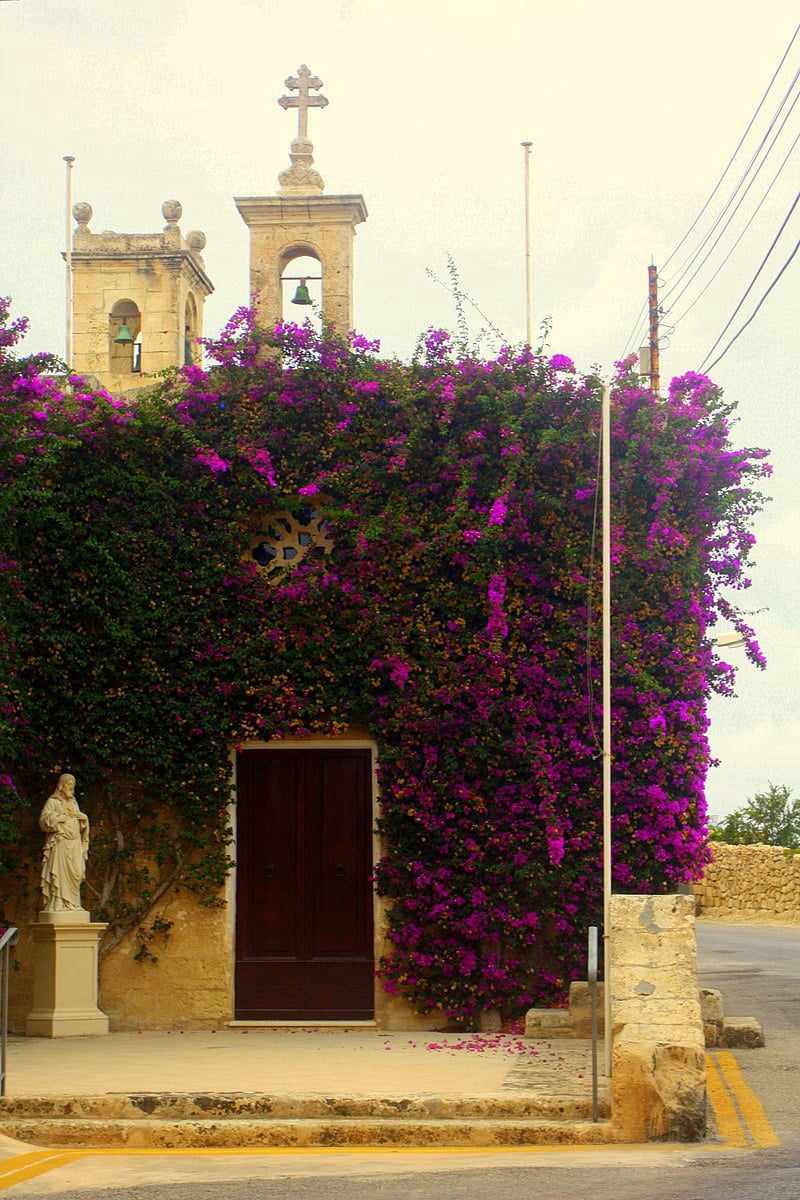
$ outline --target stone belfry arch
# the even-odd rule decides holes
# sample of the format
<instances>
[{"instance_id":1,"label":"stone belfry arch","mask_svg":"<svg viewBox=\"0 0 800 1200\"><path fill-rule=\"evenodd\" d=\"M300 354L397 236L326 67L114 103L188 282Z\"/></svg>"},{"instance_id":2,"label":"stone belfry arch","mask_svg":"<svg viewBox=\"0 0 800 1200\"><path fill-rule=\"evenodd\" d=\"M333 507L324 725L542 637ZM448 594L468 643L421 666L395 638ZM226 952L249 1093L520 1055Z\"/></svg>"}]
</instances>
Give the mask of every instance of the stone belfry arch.
<instances>
[{"instance_id":1,"label":"stone belfry arch","mask_svg":"<svg viewBox=\"0 0 800 1200\"><path fill-rule=\"evenodd\" d=\"M367 219L367 209L362 195L325 195L322 177L313 166L313 145L308 136L308 109L325 107L329 100L318 92L323 82L301 64L296 77L286 79L286 87L297 95L282 96L278 102L283 108L298 108L298 133L290 147L291 166L280 173L278 194L272 196L235 198L237 209L250 230L250 290L259 325L268 328L293 315L283 311L283 289L281 281L288 265L296 258L311 257L320 263L322 318L335 325L339 332L346 333L353 328L353 247L356 225Z\"/></svg>"}]
</instances>

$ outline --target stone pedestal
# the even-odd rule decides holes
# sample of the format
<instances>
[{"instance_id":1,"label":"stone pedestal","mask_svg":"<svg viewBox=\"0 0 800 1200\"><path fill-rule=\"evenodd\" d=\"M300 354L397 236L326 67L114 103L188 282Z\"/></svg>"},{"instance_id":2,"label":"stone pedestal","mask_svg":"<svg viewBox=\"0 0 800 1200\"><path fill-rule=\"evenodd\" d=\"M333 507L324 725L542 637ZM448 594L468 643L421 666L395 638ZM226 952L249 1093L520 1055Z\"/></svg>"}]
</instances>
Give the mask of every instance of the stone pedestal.
<instances>
[{"instance_id":1,"label":"stone pedestal","mask_svg":"<svg viewBox=\"0 0 800 1200\"><path fill-rule=\"evenodd\" d=\"M34 945L34 1007L26 1021L27 1036L60 1037L108 1034L108 1017L98 1009L98 957L99 941L107 925L90 921L89 913L83 910L68 912L41 912L37 923L32 926Z\"/></svg>"}]
</instances>

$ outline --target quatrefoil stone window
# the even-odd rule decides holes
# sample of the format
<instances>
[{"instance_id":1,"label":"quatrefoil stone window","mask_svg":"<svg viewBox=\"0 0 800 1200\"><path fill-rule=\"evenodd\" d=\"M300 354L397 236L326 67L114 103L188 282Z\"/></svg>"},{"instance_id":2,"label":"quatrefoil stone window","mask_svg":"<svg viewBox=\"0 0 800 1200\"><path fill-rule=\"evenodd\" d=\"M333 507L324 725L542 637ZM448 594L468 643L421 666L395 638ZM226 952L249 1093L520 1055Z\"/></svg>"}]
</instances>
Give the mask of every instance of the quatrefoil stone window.
<instances>
[{"instance_id":1,"label":"quatrefoil stone window","mask_svg":"<svg viewBox=\"0 0 800 1200\"><path fill-rule=\"evenodd\" d=\"M327 520L317 507L303 506L292 511L288 509L273 513L264 517L251 545L251 557L270 580L276 580L284 570L296 568L312 547L320 547L327 555L333 549L333 543L328 533Z\"/></svg>"}]
</instances>

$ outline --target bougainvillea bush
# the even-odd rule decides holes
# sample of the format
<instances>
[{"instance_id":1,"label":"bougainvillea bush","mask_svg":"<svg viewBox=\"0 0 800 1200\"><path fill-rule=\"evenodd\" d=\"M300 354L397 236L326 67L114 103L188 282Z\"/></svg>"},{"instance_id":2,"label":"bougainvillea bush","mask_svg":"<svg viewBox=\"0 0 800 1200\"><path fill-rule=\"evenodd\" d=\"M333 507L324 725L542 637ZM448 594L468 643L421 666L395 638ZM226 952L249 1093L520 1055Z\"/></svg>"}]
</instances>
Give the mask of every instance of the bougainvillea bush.
<instances>
[{"instance_id":1,"label":"bougainvillea bush","mask_svg":"<svg viewBox=\"0 0 800 1200\"><path fill-rule=\"evenodd\" d=\"M569 358L508 349L489 362L455 351L447 333L429 332L411 364L381 360L373 343L284 324L266 334L243 309L207 351L210 367L188 366L134 401L90 391L80 379L61 389L43 377L43 363L2 351L3 489L0 529L6 611L2 770L6 779L3 835L11 859L38 848L33 818L57 770L73 770L97 831L87 902L117 937L134 928L145 956L153 934L167 929L158 900L178 884L213 902L227 866L230 749L243 741L367 729L379 746L381 858L375 884L389 902L389 950L379 967L385 988L463 1021L485 1007L509 1012L556 998L581 971L586 926L601 921L600 572L596 494L601 383L576 373ZM705 861L706 702L711 690L731 690L731 671L715 657L710 633L720 615L743 630L754 663L761 653L730 597L744 585L764 454L729 444L730 408L706 376L676 379L663 399L644 389L631 361L620 365L612 396L613 514L614 886L631 891L668 890L696 876ZM334 550L312 549L294 569L268 577L247 552L260 521L273 512L322 510Z\"/></svg>"}]
</instances>

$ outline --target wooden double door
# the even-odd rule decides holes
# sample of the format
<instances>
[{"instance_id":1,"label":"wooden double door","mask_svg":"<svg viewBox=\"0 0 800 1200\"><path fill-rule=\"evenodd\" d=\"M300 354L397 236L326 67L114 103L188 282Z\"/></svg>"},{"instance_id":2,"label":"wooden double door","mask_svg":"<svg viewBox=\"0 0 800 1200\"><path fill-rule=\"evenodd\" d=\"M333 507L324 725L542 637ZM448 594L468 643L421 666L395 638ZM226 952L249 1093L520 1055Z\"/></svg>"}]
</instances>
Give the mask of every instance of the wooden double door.
<instances>
[{"instance_id":1,"label":"wooden double door","mask_svg":"<svg viewBox=\"0 0 800 1200\"><path fill-rule=\"evenodd\" d=\"M374 969L372 871L372 775L369 749L245 750L237 756L237 883L235 1012L237 1019L371 1019L374 1014Z\"/></svg>"}]
</instances>

